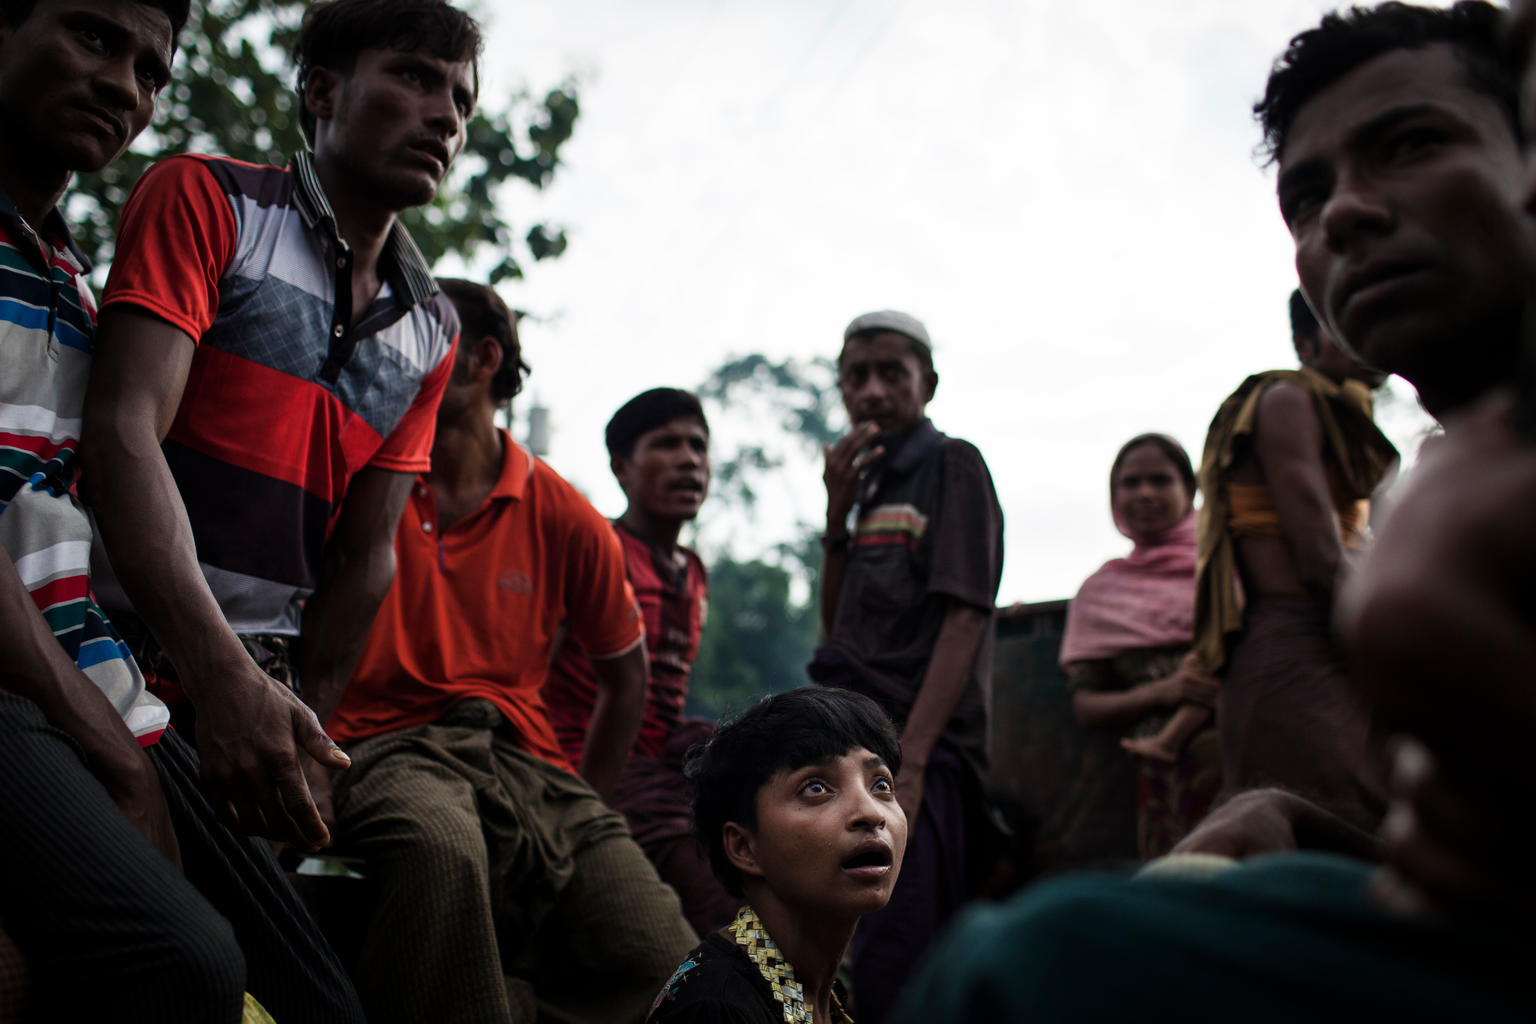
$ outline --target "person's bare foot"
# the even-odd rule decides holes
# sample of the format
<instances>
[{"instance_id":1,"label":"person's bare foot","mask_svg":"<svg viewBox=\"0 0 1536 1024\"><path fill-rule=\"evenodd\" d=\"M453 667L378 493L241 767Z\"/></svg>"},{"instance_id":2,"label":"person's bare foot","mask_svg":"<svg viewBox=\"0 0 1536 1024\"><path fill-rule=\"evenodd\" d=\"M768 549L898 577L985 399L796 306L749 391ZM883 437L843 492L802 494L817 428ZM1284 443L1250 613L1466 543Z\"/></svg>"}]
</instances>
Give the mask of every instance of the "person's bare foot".
<instances>
[{"instance_id":1,"label":"person's bare foot","mask_svg":"<svg viewBox=\"0 0 1536 1024\"><path fill-rule=\"evenodd\" d=\"M1141 738L1124 738L1119 742L1123 749L1137 756L1166 763L1176 763L1178 759L1178 751L1171 749L1162 742L1161 737L1154 736Z\"/></svg>"}]
</instances>

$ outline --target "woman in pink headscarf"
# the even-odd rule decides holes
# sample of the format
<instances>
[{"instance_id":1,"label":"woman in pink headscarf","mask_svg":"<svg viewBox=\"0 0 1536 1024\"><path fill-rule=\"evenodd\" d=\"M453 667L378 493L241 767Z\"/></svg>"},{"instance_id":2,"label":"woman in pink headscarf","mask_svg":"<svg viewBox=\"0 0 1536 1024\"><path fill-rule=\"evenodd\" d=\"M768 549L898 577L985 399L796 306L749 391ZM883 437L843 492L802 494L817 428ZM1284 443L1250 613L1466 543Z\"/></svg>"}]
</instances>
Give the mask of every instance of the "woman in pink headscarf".
<instances>
[{"instance_id":1,"label":"woman in pink headscarf","mask_svg":"<svg viewBox=\"0 0 1536 1024\"><path fill-rule=\"evenodd\" d=\"M1136 795L1138 848L1143 859L1165 854L1205 813L1219 788L1219 751L1214 728L1205 726L1164 761L1147 755L1149 744L1181 705L1214 708L1218 686L1191 654L1196 569L1195 474L1187 453L1176 441L1162 434L1143 434L1124 444L1111 468L1111 508L1116 526L1135 543L1129 555L1108 562L1085 581L1069 608L1060 657L1071 688L1076 719L1085 730L1115 730L1123 736L1122 745L1140 753Z\"/></svg>"}]
</instances>

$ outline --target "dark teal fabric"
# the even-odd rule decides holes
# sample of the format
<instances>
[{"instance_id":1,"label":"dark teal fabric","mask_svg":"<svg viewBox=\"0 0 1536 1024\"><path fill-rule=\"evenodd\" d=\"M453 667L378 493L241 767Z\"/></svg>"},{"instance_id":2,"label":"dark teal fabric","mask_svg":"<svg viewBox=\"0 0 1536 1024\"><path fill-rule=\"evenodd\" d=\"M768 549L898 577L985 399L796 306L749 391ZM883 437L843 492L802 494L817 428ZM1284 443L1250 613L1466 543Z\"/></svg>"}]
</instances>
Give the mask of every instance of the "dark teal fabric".
<instances>
[{"instance_id":1,"label":"dark teal fabric","mask_svg":"<svg viewBox=\"0 0 1536 1024\"><path fill-rule=\"evenodd\" d=\"M1378 911L1364 897L1371 866L1320 854L1285 854L1255 859L1213 878L1144 878L1089 873L1035 885L1007 905L974 909L956 925L912 984L895 1024L955 1021L1028 1022L1121 1020L1240 1021L1250 1022L1331 1019L1410 1021L1433 1020L1501 1021L1536 1020L1536 939L1517 929L1456 927L1401 920Z\"/></svg>"}]
</instances>

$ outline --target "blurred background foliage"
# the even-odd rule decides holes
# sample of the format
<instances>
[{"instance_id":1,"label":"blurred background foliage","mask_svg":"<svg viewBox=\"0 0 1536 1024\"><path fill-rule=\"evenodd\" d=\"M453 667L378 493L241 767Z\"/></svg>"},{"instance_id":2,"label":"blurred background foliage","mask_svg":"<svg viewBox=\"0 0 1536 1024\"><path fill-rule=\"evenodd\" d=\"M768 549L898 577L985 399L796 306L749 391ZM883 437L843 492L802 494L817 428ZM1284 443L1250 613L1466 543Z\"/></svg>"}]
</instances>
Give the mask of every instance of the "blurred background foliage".
<instances>
[{"instance_id":1,"label":"blurred background foliage","mask_svg":"<svg viewBox=\"0 0 1536 1024\"><path fill-rule=\"evenodd\" d=\"M796 522L789 540L763 545L752 530L745 539L736 533L701 550L710 571L709 617L691 679L688 712L712 718L741 711L761 696L805 684L805 667L818 640L817 594L821 567L820 523ZM713 424L731 421L731 440L725 441L719 428L712 431L711 454L713 477L700 532L723 520L755 524L763 513L760 500L768 487L783 486L786 459L795 453L819 460L822 447L841 436L843 411L836 385L836 365L829 359L775 361L759 353L728 359L696 389Z\"/></svg>"}]
</instances>

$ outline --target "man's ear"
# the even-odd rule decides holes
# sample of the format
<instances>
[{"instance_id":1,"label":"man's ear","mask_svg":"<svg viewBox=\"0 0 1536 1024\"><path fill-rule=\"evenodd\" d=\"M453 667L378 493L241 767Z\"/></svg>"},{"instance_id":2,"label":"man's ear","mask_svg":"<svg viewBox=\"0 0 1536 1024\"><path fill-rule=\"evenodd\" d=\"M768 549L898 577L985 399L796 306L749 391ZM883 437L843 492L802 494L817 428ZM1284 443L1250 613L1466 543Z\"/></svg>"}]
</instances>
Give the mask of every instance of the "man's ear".
<instances>
[{"instance_id":1,"label":"man's ear","mask_svg":"<svg viewBox=\"0 0 1536 1024\"><path fill-rule=\"evenodd\" d=\"M727 859L742 876L763 877L763 872L756 856L755 835L735 822L727 822L722 828L723 849Z\"/></svg>"},{"instance_id":2,"label":"man's ear","mask_svg":"<svg viewBox=\"0 0 1536 1024\"><path fill-rule=\"evenodd\" d=\"M930 370L925 374L925 394L924 403L930 402L934 397L938 383L939 377L936 371Z\"/></svg>"},{"instance_id":3,"label":"man's ear","mask_svg":"<svg viewBox=\"0 0 1536 1024\"><path fill-rule=\"evenodd\" d=\"M307 111L317 120L329 120L334 116L339 95L343 81L343 76L334 70L319 66L313 66L307 74L304 83L304 101Z\"/></svg>"},{"instance_id":4,"label":"man's ear","mask_svg":"<svg viewBox=\"0 0 1536 1024\"><path fill-rule=\"evenodd\" d=\"M628 485L627 480L633 461L627 457L613 454L610 458L610 470L622 489L628 495Z\"/></svg>"},{"instance_id":5,"label":"man's ear","mask_svg":"<svg viewBox=\"0 0 1536 1024\"><path fill-rule=\"evenodd\" d=\"M504 357L504 353L501 344L494 336L486 335L474 341L471 353L472 371L476 379L484 379L488 380L494 376L500 368Z\"/></svg>"}]
</instances>

